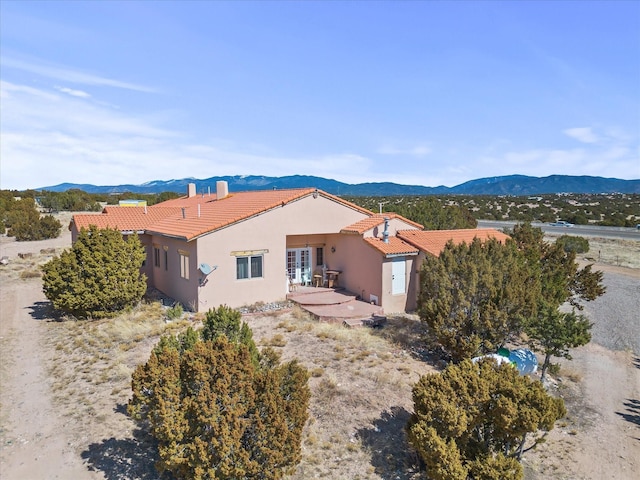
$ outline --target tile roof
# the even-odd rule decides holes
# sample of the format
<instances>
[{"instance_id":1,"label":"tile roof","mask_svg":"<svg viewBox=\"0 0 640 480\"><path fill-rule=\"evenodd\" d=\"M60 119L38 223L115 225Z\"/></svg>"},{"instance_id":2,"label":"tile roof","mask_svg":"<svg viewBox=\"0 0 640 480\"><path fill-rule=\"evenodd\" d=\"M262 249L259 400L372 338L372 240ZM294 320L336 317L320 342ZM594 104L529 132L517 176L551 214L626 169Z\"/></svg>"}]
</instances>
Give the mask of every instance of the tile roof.
<instances>
[{"instance_id":1,"label":"tile roof","mask_svg":"<svg viewBox=\"0 0 640 480\"><path fill-rule=\"evenodd\" d=\"M381 238L371 237L364 238L363 240L377 250L386 256L405 255L415 255L419 253L417 248L401 240L400 238L391 236L393 237L389 237L389 242L385 243Z\"/></svg>"},{"instance_id":2,"label":"tile roof","mask_svg":"<svg viewBox=\"0 0 640 480\"><path fill-rule=\"evenodd\" d=\"M403 230L397 232L398 237L423 251L438 257L450 239L457 244L464 242L471 243L475 237L485 241L490 238L494 238L501 242L505 242L509 236L495 229L461 229L457 230L432 230L428 231L410 230Z\"/></svg>"},{"instance_id":3,"label":"tile roof","mask_svg":"<svg viewBox=\"0 0 640 480\"><path fill-rule=\"evenodd\" d=\"M394 219L398 219L417 228L422 229L423 226L395 213L385 213L381 214L374 214L367 218L361 220L343 228L340 233L354 233L361 234L368 230L369 230L383 224L385 218Z\"/></svg>"},{"instance_id":4,"label":"tile roof","mask_svg":"<svg viewBox=\"0 0 640 480\"><path fill-rule=\"evenodd\" d=\"M106 207L101 214L85 214L75 215L73 220L79 230L93 224L101 228L111 227L126 231L142 231L192 240L199 236L216 230L303 198L307 196L317 194L365 214L372 215L370 211L332 195L314 188L303 189L269 190L231 193L218 201L216 195L197 195L190 197L186 196L166 201L148 208L140 207Z\"/></svg>"},{"instance_id":5,"label":"tile roof","mask_svg":"<svg viewBox=\"0 0 640 480\"><path fill-rule=\"evenodd\" d=\"M108 206L103 209L102 214L77 214L73 216L72 223L74 223L78 231L84 228L88 228L92 225L102 228L113 228L123 231L140 231L168 216L173 215L180 212L180 207L174 207L155 206L147 207L114 206Z\"/></svg>"}]
</instances>

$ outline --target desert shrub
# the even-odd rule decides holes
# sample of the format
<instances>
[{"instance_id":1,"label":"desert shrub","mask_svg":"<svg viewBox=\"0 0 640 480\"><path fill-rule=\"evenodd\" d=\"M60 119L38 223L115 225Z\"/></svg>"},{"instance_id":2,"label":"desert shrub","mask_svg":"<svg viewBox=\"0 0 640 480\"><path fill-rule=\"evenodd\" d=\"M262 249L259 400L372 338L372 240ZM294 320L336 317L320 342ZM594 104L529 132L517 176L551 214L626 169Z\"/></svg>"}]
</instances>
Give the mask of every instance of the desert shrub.
<instances>
[{"instance_id":1,"label":"desert shrub","mask_svg":"<svg viewBox=\"0 0 640 480\"><path fill-rule=\"evenodd\" d=\"M138 366L132 377L133 396L129 403L128 412L137 420L148 425L152 436L157 440L160 459L157 467L160 472L170 472L175 478L184 479L240 478L245 479L277 479L291 472L300 459L302 431L308 417L309 391L307 370L295 361L279 364L278 355L271 351L266 352L261 362L256 363L253 352L247 345L254 341L227 306L209 313L199 339L193 330L178 337L163 337L146 364Z\"/></svg>"},{"instance_id":2,"label":"desert shrub","mask_svg":"<svg viewBox=\"0 0 640 480\"><path fill-rule=\"evenodd\" d=\"M565 252L584 253L589 252L589 242L586 238L578 236L562 235L556 240L556 244L562 247Z\"/></svg>"},{"instance_id":3,"label":"desert shrub","mask_svg":"<svg viewBox=\"0 0 640 480\"><path fill-rule=\"evenodd\" d=\"M174 320L179 319L183 316L184 312L184 310L181 304L179 303L175 303L177 304L172 307L168 308L166 311L166 317L170 320Z\"/></svg>"},{"instance_id":4,"label":"desert shrub","mask_svg":"<svg viewBox=\"0 0 640 480\"><path fill-rule=\"evenodd\" d=\"M413 388L414 412L407 426L409 439L426 465L428 477L435 480L496 479L523 479L523 470L518 461L528 433L552 429L556 421L566 413L562 399L550 397L540 382L521 375L509 363L498 367L492 359L475 364L467 360L459 364L448 366L443 372L423 376Z\"/></svg>"},{"instance_id":5,"label":"desert shrub","mask_svg":"<svg viewBox=\"0 0 640 480\"><path fill-rule=\"evenodd\" d=\"M33 199L29 198L24 198L14 203L14 207L7 215L6 223L9 228L7 234L16 238L16 241L30 241L41 240L58 237L61 230L61 225L59 221L52 216L48 215L41 217L35 206Z\"/></svg>"},{"instance_id":6,"label":"desert shrub","mask_svg":"<svg viewBox=\"0 0 640 480\"><path fill-rule=\"evenodd\" d=\"M146 255L137 235L130 235L126 241L118 230L110 229L100 229L92 226L90 230L83 229L71 249L64 250L59 257L55 257L43 266L43 291L55 308L79 318L96 317L113 317L123 310L138 304L146 290L146 277L139 272Z\"/></svg>"}]
</instances>

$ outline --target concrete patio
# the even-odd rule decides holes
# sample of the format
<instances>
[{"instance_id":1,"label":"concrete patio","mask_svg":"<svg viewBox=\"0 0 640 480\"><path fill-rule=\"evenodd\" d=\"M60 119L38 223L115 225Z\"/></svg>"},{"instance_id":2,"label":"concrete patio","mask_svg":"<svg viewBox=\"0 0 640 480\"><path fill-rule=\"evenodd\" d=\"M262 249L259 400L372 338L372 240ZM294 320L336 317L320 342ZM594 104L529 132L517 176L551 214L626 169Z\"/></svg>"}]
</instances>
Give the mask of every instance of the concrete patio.
<instances>
[{"instance_id":1,"label":"concrete patio","mask_svg":"<svg viewBox=\"0 0 640 480\"><path fill-rule=\"evenodd\" d=\"M345 290L320 287L313 287L301 286L287 295L288 299L298 304L320 321L332 323L341 323L349 327L356 327L369 324L376 325L384 322L383 311L382 307L357 300L355 295Z\"/></svg>"}]
</instances>

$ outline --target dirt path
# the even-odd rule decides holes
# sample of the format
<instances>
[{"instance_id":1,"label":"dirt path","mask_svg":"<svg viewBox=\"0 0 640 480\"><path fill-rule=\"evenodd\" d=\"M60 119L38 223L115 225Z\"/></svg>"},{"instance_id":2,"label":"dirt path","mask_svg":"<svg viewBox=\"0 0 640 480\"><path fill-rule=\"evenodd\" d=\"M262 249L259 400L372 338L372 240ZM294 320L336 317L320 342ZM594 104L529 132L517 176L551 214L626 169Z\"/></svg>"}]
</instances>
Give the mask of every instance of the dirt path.
<instances>
[{"instance_id":1,"label":"dirt path","mask_svg":"<svg viewBox=\"0 0 640 480\"><path fill-rule=\"evenodd\" d=\"M49 355L41 337L46 334L46 326L38 310L40 305L46 300L39 287L40 279L26 281L3 281L0 297L1 311L0 334L2 345L2 391L0 395L0 403L2 410L2 423L0 459L0 473L3 479L62 479L101 478L90 473L75 452L72 440L65 437L65 420L56 414L56 410L51 400L50 384L47 378L47 363Z\"/></svg>"},{"instance_id":2,"label":"dirt path","mask_svg":"<svg viewBox=\"0 0 640 480\"><path fill-rule=\"evenodd\" d=\"M572 450L569 457L573 464L572 469L577 478L594 478L637 479L640 471L640 428L638 413L640 405L640 368L634 365L635 356L627 352L611 352L597 345L589 345L574 356L574 361L579 369L584 374L581 390L584 405L579 405L587 415L587 428L577 435L586 437L581 439L576 439L576 448Z\"/></svg>"}]
</instances>

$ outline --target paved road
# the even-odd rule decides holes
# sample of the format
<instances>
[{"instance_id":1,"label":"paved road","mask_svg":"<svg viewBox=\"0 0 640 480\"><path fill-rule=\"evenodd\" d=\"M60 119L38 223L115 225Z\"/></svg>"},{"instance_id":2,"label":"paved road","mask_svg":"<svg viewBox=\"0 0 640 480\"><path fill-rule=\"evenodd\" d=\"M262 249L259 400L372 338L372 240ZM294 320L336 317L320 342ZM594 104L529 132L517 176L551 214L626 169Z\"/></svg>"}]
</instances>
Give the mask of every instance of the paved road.
<instances>
[{"instance_id":1,"label":"paved road","mask_svg":"<svg viewBox=\"0 0 640 480\"><path fill-rule=\"evenodd\" d=\"M533 222L532 226L541 228L545 233L563 235L563 234L589 237L612 238L619 239L636 240L640 241L640 230L633 228L613 227L586 225L576 225L572 227L555 227L548 224ZM511 228L518 222L510 221L498 221L478 220L478 228L494 228L500 230L507 228Z\"/></svg>"}]
</instances>

